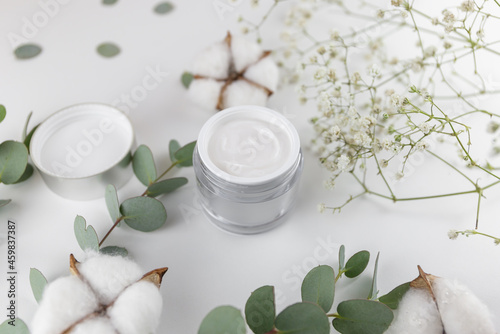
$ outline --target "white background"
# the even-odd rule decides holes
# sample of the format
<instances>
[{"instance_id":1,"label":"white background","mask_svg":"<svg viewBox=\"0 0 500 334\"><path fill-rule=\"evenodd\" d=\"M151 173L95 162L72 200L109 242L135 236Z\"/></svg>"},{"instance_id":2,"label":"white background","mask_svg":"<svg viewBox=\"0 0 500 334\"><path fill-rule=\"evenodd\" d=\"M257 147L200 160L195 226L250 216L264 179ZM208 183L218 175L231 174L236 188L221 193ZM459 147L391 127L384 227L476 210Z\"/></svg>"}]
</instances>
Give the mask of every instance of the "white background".
<instances>
[{"instance_id":1,"label":"white background","mask_svg":"<svg viewBox=\"0 0 500 334\"><path fill-rule=\"evenodd\" d=\"M364 197L344 208L341 214L317 213L316 206L320 201L336 206L358 191L351 179L344 178L332 192L323 189L322 182L329 175L318 164L308 145L313 135L308 119L315 114L315 106L299 107L291 88L284 88L269 100L269 106L281 112L286 111L300 133L305 154L305 166L298 204L286 223L270 232L253 236L236 236L225 233L212 226L198 209L194 193L195 178L192 169L178 170L175 174L188 177L190 184L175 193L162 198L168 212L167 225L152 233L140 233L125 226L113 232L106 244L126 247L132 256L146 271L165 266L170 267L161 289L165 302L159 333L195 333L203 317L215 306L230 304L242 309L251 291L268 284L276 286L279 311L300 299L299 283L308 270L319 263L337 266L336 256L340 245L346 245L347 256L365 248L373 254L366 273L356 280L340 282L335 303L349 297L367 297L375 255L380 251L379 286L381 295L417 276L417 264L434 275L457 279L472 289L494 314L500 315L500 250L487 239L475 237L450 241L447 236L448 229L470 229L474 227L476 196L471 196L397 204L371 197ZM8 36L13 33L21 36L24 23L42 10L38 1L0 0L0 102L8 108L7 118L0 126L0 140L19 139L26 117L33 110L32 124L36 124L63 107L82 102L112 103L141 85L150 68L168 72L163 81L128 113L133 123L138 144L147 144L156 156L158 171L168 167L168 141L174 138L183 144L196 139L198 131L212 113L192 104L179 80L183 71L188 69L195 55L212 42L222 39L228 29L234 29L237 16L249 10L247 5L232 5L222 0L228 11L219 16L212 0L173 1L176 7L172 13L161 17L152 12L155 1L120 0L115 6L102 6L99 1L73 0L59 7L58 12L28 40L43 46L43 53L34 59L23 61L16 60ZM103 199L83 202L64 199L50 192L37 172L29 181L13 186L0 185L0 198L12 198L12 203L0 209L0 232L2 236L1 269L6 265L5 235L7 218L17 221L18 315L29 324L37 307L28 282L29 267L37 267L50 281L68 273L69 253L82 258L82 253L73 235L73 220L77 214L84 216L102 237L111 224ZM451 175L436 172L436 164L430 159L421 164L412 178L397 185L396 190L430 192L438 180L453 186ZM500 235L498 193L493 189L485 194L480 226L483 231ZM95 52L96 45L110 40L121 47L122 52L117 58L105 59ZM142 193L143 186L135 178L118 191L121 200ZM1 277L0 310L7 304L5 280ZM496 327L500 328L499 316L495 320ZM277 13L276 22L283 18Z\"/></svg>"}]
</instances>

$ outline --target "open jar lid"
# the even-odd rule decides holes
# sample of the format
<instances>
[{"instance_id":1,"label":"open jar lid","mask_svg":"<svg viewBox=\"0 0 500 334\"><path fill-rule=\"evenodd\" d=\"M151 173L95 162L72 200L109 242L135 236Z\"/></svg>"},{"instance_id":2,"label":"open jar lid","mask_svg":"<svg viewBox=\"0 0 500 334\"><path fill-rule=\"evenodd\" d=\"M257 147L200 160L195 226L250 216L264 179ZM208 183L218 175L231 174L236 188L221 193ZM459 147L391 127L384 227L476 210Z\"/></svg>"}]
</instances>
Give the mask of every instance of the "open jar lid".
<instances>
[{"instance_id":1,"label":"open jar lid","mask_svg":"<svg viewBox=\"0 0 500 334\"><path fill-rule=\"evenodd\" d=\"M37 129L34 133L30 144L30 152L33 163L40 172L45 182L53 191L68 199L87 200L104 196L106 184L112 184L118 187L122 186L131 176L130 164L132 151L134 144L134 133L131 123L126 115L114 107L108 105L95 103L86 103L67 107L49 116Z\"/></svg>"}]
</instances>

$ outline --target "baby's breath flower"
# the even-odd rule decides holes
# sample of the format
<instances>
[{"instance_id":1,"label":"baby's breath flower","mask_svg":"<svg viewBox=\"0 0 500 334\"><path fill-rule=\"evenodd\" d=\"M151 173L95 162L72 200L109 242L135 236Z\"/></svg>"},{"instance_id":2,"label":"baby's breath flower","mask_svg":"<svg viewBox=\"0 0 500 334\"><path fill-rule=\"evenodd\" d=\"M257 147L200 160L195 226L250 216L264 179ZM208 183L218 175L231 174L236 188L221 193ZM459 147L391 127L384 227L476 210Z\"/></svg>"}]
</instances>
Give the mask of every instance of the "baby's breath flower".
<instances>
[{"instance_id":1,"label":"baby's breath flower","mask_svg":"<svg viewBox=\"0 0 500 334\"><path fill-rule=\"evenodd\" d=\"M427 149L428 148L428 144L424 141L420 141L416 144L416 148L418 151L422 151Z\"/></svg>"},{"instance_id":2,"label":"baby's breath flower","mask_svg":"<svg viewBox=\"0 0 500 334\"><path fill-rule=\"evenodd\" d=\"M350 79L352 83L356 85L361 80L361 76L359 72L358 73L357 71L352 74Z\"/></svg>"},{"instance_id":3,"label":"baby's breath flower","mask_svg":"<svg viewBox=\"0 0 500 334\"><path fill-rule=\"evenodd\" d=\"M398 107L400 107L404 104L403 103L404 98L399 95L394 93L390 97L390 102L392 106L400 108Z\"/></svg>"},{"instance_id":4,"label":"baby's breath flower","mask_svg":"<svg viewBox=\"0 0 500 334\"><path fill-rule=\"evenodd\" d=\"M474 1L472 0L467 0L463 1L460 7L460 11L461 10L465 12L473 12L475 8Z\"/></svg>"},{"instance_id":5,"label":"baby's breath flower","mask_svg":"<svg viewBox=\"0 0 500 334\"><path fill-rule=\"evenodd\" d=\"M339 30L333 30L331 31L330 32L330 39L335 41L339 40L340 36L339 32L337 31Z\"/></svg>"},{"instance_id":6,"label":"baby's breath flower","mask_svg":"<svg viewBox=\"0 0 500 334\"><path fill-rule=\"evenodd\" d=\"M481 29L477 31L476 34L479 39L484 39L485 36L484 31L485 30Z\"/></svg>"},{"instance_id":7,"label":"baby's breath flower","mask_svg":"<svg viewBox=\"0 0 500 334\"><path fill-rule=\"evenodd\" d=\"M425 58L432 57L436 54L437 48L434 46L428 46L424 51L424 56Z\"/></svg>"},{"instance_id":8,"label":"baby's breath flower","mask_svg":"<svg viewBox=\"0 0 500 334\"><path fill-rule=\"evenodd\" d=\"M326 207L325 203L320 203L317 205L317 209L319 213L323 213L324 212Z\"/></svg>"},{"instance_id":9,"label":"baby's breath flower","mask_svg":"<svg viewBox=\"0 0 500 334\"><path fill-rule=\"evenodd\" d=\"M431 22L432 24L437 26L439 23L439 19L436 17L432 19Z\"/></svg>"},{"instance_id":10,"label":"baby's breath flower","mask_svg":"<svg viewBox=\"0 0 500 334\"><path fill-rule=\"evenodd\" d=\"M457 238L459 234L457 230L456 230L453 229L448 231L448 235L449 239L453 240L457 239Z\"/></svg>"},{"instance_id":11,"label":"baby's breath flower","mask_svg":"<svg viewBox=\"0 0 500 334\"><path fill-rule=\"evenodd\" d=\"M388 165L389 161L385 159L382 159L380 163L381 168L386 168Z\"/></svg>"},{"instance_id":12,"label":"baby's breath flower","mask_svg":"<svg viewBox=\"0 0 500 334\"><path fill-rule=\"evenodd\" d=\"M424 134L428 134L432 128L433 127L431 123L429 122L422 122L418 127Z\"/></svg>"},{"instance_id":13,"label":"baby's breath flower","mask_svg":"<svg viewBox=\"0 0 500 334\"><path fill-rule=\"evenodd\" d=\"M337 168L341 170L342 171L346 171L349 165L350 161L349 157L348 157L344 154L337 159Z\"/></svg>"},{"instance_id":14,"label":"baby's breath flower","mask_svg":"<svg viewBox=\"0 0 500 334\"><path fill-rule=\"evenodd\" d=\"M324 181L324 185L325 189L330 190L334 189L335 185L335 180L334 178L330 178L330 179Z\"/></svg>"},{"instance_id":15,"label":"baby's breath flower","mask_svg":"<svg viewBox=\"0 0 500 334\"><path fill-rule=\"evenodd\" d=\"M371 67L369 72L372 77L374 78L380 75L380 72L381 70L378 64L373 64Z\"/></svg>"},{"instance_id":16,"label":"baby's breath flower","mask_svg":"<svg viewBox=\"0 0 500 334\"><path fill-rule=\"evenodd\" d=\"M324 80L325 77L327 73L326 69L323 67L321 67L317 69L314 75L314 79L319 82L320 81Z\"/></svg>"},{"instance_id":17,"label":"baby's breath flower","mask_svg":"<svg viewBox=\"0 0 500 334\"><path fill-rule=\"evenodd\" d=\"M391 0L391 5L396 6L394 7L398 7L402 6L403 2L403 0Z\"/></svg>"},{"instance_id":18,"label":"baby's breath flower","mask_svg":"<svg viewBox=\"0 0 500 334\"><path fill-rule=\"evenodd\" d=\"M321 55L325 54L327 50L326 49L324 46L320 46L316 51L317 53Z\"/></svg>"}]
</instances>

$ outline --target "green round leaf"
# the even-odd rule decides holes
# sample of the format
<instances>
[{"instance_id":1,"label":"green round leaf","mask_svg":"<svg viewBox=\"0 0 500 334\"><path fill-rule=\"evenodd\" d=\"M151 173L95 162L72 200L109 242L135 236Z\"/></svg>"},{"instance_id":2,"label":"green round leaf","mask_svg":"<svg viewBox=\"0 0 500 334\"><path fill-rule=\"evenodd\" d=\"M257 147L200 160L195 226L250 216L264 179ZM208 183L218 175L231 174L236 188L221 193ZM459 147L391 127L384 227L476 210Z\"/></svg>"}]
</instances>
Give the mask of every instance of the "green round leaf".
<instances>
[{"instance_id":1,"label":"green round leaf","mask_svg":"<svg viewBox=\"0 0 500 334\"><path fill-rule=\"evenodd\" d=\"M148 187L147 191L147 195L153 197L160 196L158 195L169 193L179 188L188 183L188 179L183 177L178 177L176 178L172 178L160 181L153 184Z\"/></svg>"},{"instance_id":2,"label":"green round leaf","mask_svg":"<svg viewBox=\"0 0 500 334\"><path fill-rule=\"evenodd\" d=\"M364 271L368 264L370 256L370 253L367 251L360 251L352 256L347 262L345 266L345 275L350 278L353 278L359 275Z\"/></svg>"},{"instance_id":3,"label":"green round leaf","mask_svg":"<svg viewBox=\"0 0 500 334\"><path fill-rule=\"evenodd\" d=\"M270 332L274 327L274 322L276 314L275 309L274 286L263 286L253 292L247 301L245 307L245 315L246 321L251 330L256 334L264 334Z\"/></svg>"},{"instance_id":4,"label":"green round leaf","mask_svg":"<svg viewBox=\"0 0 500 334\"><path fill-rule=\"evenodd\" d=\"M343 334L357 334L361 333L370 334L381 334L387 330L391 323L394 317L393 312L385 305L379 302L371 300L350 300L342 302L338 305L337 312L340 317L333 320L332 324L336 330Z\"/></svg>"},{"instance_id":5,"label":"green round leaf","mask_svg":"<svg viewBox=\"0 0 500 334\"><path fill-rule=\"evenodd\" d=\"M107 42L100 44L97 48L97 52L102 56L108 58L114 57L120 53L120 49L117 45L112 43Z\"/></svg>"},{"instance_id":6,"label":"green round leaf","mask_svg":"<svg viewBox=\"0 0 500 334\"><path fill-rule=\"evenodd\" d=\"M157 179L157 174L153 156L151 151L148 147L144 145L140 145L134 154L132 162L133 170L137 178L146 186L150 185Z\"/></svg>"},{"instance_id":7,"label":"green round leaf","mask_svg":"<svg viewBox=\"0 0 500 334\"><path fill-rule=\"evenodd\" d=\"M37 45L33 44L24 44L15 49L14 52L15 56L19 59L29 59L35 57L41 53L42 51L41 47Z\"/></svg>"},{"instance_id":8,"label":"green round leaf","mask_svg":"<svg viewBox=\"0 0 500 334\"><path fill-rule=\"evenodd\" d=\"M8 200L0 200L0 207L1 207L5 206L11 202L11 199L6 199Z\"/></svg>"},{"instance_id":9,"label":"green round leaf","mask_svg":"<svg viewBox=\"0 0 500 334\"><path fill-rule=\"evenodd\" d=\"M403 284L402 284L395 288L387 294L379 298L379 301L383 303L392 309L397 309L401 300L406 292L408 291L410 287L410 283L408 282Z\"/></svg>"},{"instance_id":10,"label":"green round leaf","mask_svg":"<svg viewBox=\"0 0 500 334\"><path fill-rule=\"evenodd\" d=\"M326 265L322 265L312 269L306 276L303 281L301 289L302 301L314 303L318 305L326 312L330 310L333 304L335 291L335 274L333 268Z\"/></svg>"},{"instance_id":11,"label":"green round leaf","mask_svg":"<svg viewBox=\"0 0 500 334\"><path fill-rule=\"evenodd\" d=\"M0 182L7 184L12 184L19 180L24 173L28 162L28 151L25 145L22 143L14 141L6 141L0 144Z\"/></svg>"},{"instance_id":12,"label":"green round leaf","mask_svg":"<svg viewBox=\"0 0 500 334\"><path fill-rule=\"evenodd\" d=\"M114 256L118 256L127 257L128 253L127 249L121 247L115 246L107 246L102 248L98 251L102 254L104 254Z\"/></svg>"},{"instance_id":13,"label":"green round leaf","mask_svg":"<svg viewBox=\"0 0 500 334\"><path fill-rule=\"evenodd\" d=\"M196 145L196 141L187 144L175 152L174 156L177 161L179 161L179 165L185 167L187 167L192 166L193 162L192 163L193 153L194 149Z\"/></svg>"},{"instance_id":14,"label":"green round leaf","mask_svg":"<svg viewBox=\"0 0 500 334\"><path fill-rule=\"evenodd\" d=\"M161 3L160 3L154 7L154 12L156 12L158 14L165 14L171 12L174 8L173 4L169 2L163 2Z\"/></svg>"},{"instance_id":15,"label":"green round leaf","mask_svg":"<svg viewBox=\"0 0 500 334\"><path fill-rule=\"evenodd\" d=\"M26 168L23 174L15 183L15 184L23 182L30 178L33 174L34 170L33 166L29 163L26 166Z\"/></svg>"},{"instance_id":16,"label":"green round leaf","mask_svg":"<svg viewBox=\"0 0 500 334\"><path fill-rule=\"evenodd\" d=\"M116 188L112 185L111 184L106 187L105 192L105 200L108 211L113 222L116 222L121 216Z\"/></svg>"},{"instance_id":17,"label":"green round leaf","mask_svg":"<svg viewBox=\"0 0 500 334\"><path fill-rule=\"evenodd\" d=\"M118 0L102 0L102 4L105 5L111 5L115 4Z\"/></svg>"},{"instance_id":18,"label":"green round leaf","mask_svg":"<svg viewBox=\"0 0 500 334\"><path fill-rule=\"evenodd\" d=\"M74 231L77 241L79 245L82 250L91 249L95 251L99 251L99 242L97 234L94 228L90 225L87 227L85 219L81 216L76 216L74 223Z\"/></svg>"},{"instance_id":19,"label":"green round leaf","mask_svg":"<svg viewBox=\"0 0 500 334\"><path fill-rule=\"evenodd\" d=\"M17 318L14 320L6 319L0 326L0 333L5 334L30 334L30 332L27 326L21 319Z\"/></svg>"},{"instance_id":20,"label":"green round leaf","mask_svg":"<svg viewBox=\"0 0 500 334\"><path fill-rule=\"evenodd\" d=\"M0 123L5 119L6 115L6 110L5 106L0 104Z\"/></svg>"},{"instance_id":21,"label":"green round leaf","mask_svg":"<svg viewBox=\"0 0 500 334\"><path fill-rule=\"evenodd\" d=\"M139 196L134 198L128 199L122 203L120 210L124 218L125 223L133 229L145 232L153 231L164 225L167 215L164 205L159 201L150 197Z\"/></svg>"},{"instance_id":22,"label":"green round leaf","mask_svg":"<svg viewBox=\"0 0 500 334\"><path fill-rule=\"evenodd\" d=\"M339 271L344 269L345 261L345 246L343 245L342 244L339 250Z\"/></svg>"},{"instance_id":23,"label":"green round leaf","mask_svg":"<svg viewBox=\"0 0 500 334\"><path fill-rule=\"evenodd\" d=\"M245 322L239 310L231 306L221 306L214 309L210 312L207 315L203 320L198 331L198 334L246 334L246 329Z\"/></svg>"},{"instance_id":24,"label":"green round leaf","mask_svg":"<svg viewBox=\"0 0 500 334\"><path fill-rule=\"evenodd\" d=\"M44 276L38 269L34 268L30 268L30 272L29 277L30 283L32 290L34 296L37 302L40 303L45 287L47 284L47 280Z\"/></svg>"},{"instance_id":25,"label":"green round leaf","mask_svg":"<svg viewBox=\"0 0 500 334\"><path fill-rule=\"evenodd\" d=\"M189 88L189 87L194 79L194 78L193 74L188 72L184 72L181 77L181 81L183 85L186 89Z\"/></svg>"},{"instance_id":26,"label":"green round leaf","mask_svg":"<svg viewBox=\"0 0 500 334\"><path fill-rule=\"evenodd\" d=\"M275 323L276 328L281 332L297 334L330 334L330 327L327 315L318 305L306 302L294 304L288 307L277 316Z\"/></svg>"},{"instance_id":27,"label":"green round leaf","mask_svg":"<svg viewBox=\"0 0 500 334\"><path fill-rule=\"evenodd\" d=\"M171 140L169 143L169 156L172 162L172 163L176 161L175 156L175 154L181 147L178 141L176 140ZM180 167L179 165L178 167Z\"/></svg>"}]
</instances>

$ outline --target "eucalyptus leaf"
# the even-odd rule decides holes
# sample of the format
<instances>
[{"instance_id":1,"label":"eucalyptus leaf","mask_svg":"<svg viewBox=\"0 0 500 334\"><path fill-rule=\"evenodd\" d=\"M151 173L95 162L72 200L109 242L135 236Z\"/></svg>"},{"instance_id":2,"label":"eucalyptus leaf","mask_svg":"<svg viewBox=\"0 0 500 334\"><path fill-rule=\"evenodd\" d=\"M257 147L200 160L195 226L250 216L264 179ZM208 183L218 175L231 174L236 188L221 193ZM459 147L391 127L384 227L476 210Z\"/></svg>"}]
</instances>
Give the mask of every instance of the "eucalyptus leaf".
<instances>
[{"instance_id":1,"label":"eucalyptus leaf","mask_svg":"<svg viewBox=\"0 0 500 334\"><path fill-rule=\"evenodd\" d=\"M28 59L33 58L37 56L42 52L42 48L39 46L35 44L25 44L16 48L14 51L15 56L19 59Z\"/></svg>"},{"instance_id":2,"label":"eucalyptus leaf","mask_svg":"<svg viewBox=\"0 0 500 334\"><path fill-rule=\"evenodd\" d=\"M246 334L246 329L245 322L239 310L231 306L221 306L216 308L209 312L205 318L203 319L197 334Z\"/></svg>"},{"instance_id":3,"label":"eucalyptus leaf","mask_svg":"<svg viewBox=\"0 0 500 334\"><path fill-rule=\"evenodd\" d=\"M275 316L276 316L275 306L274 287L272 286L263 286L254 291L246 302L245 309L245 315L246 321L251 330L256 334L264 334L270 332L274 327Z\"/></svg>"},{"instance_id":4,"label":"eucalyptus leaf","mask_svg":"<svg viewBox=\"0 0 500 334\"><path fill-rule=\"evenodd\" d=\"M108 211L113 222L116 222L121 216L116 188L112 185L110 184L106 187L105 192L105 200Z\"/></svg>"},{"instance_id":5,"label":"eucalyptus leaf","mask_svg":"<svg viewBox=\"0 0 500 334\"><path fill-rule=\"evenodd\" d=\"M333 304L335 291L335 274L332 267L326 265L322 265L311 269L304 279L301 287L302 301L314 303L318 305L326 312L330 310Z\"/></svg>"},{"instance_id":6,"label":"eucalyptus leaf","mask_svg":"<svg viewBox=\"0 0 500 334\"><path fill-rule=\"evenodd\" d=\"M379 298L379 301L383 303L392 309L397 309L401 300L410 287L410 282L409 282L402 284L395 288L387 294Z\"/></svg>"},{"instance_id":7,"label":"eucalyptus leaf","mask_svg":"<svg viewBox=\"0 0 500 334\"><path fill-rule=\"evenodd\" d=\"M378 264L380 252L377 255L374 268L374 273L373 275L371 287L369 292L368 299L376 299L378 294L377 282Z\"/></svg>"},{"instance_id":8,"label":"eucalyptus leaf","mask_svg":"<svg viewBox=\"0 0 500 334\"><path fill-rule=\"evenodd\" d=\"M108 42L100 44L97 48L97 52L102 56L108 58L114 57L120 53L120 48L115 44Z\"/></svg>"},{"instance_id":9,"label":"eucalyptus leaf","mask_svg":"<svg viewBox=\"0 0 500 334\"><path fill-rule=\"evenodd\" d=\"M154 7L154 12L156 12L158 14L165 14L171 12L174 8L173 4L169 2L163 2L161 3L160 3Z\"/></svg>"},{"instance_id":10,"label":"eucalyptus leaf","mask_svg":"<svg viewBox=\"0 0 500 334\"><path fill-rule=\"evenodd\" d=\"M26 166L25 170L22 176L15 182L13 183L15 184L23 182L30 178L33 175L34 169L33 167L29 162Z\"/></svg>"},{"instance_id":11,"label":"eucalyptus leaf","mask_svg":"<svg viewBox=\"0 0 500 334\"><path fill-rule=\"evenodd\" d=\"M29 153L29 150L31 139L34 133L40 124L38 124L28 133L24 139L24 144L27 148Z\"/></svg>"},{"instance_id":12,"label":"eucalyptus leaf","mask_svg":"<svg viewBox=\"0 0 500 334\"><path fill-rule=\"evenodd\" d=\"M111 5L115 4L118 0L102 0L102 4L107 5Z\"/></svg>"},{"instance_id":13,"label":"eucalyptus leaf","mask_svg":"<svg viewBox=\"0 0 500 334\"><path fill-rule=\"evenodd\" d=\"M345 246L343 245L341 245L339 251L339 271L343 270L345 265Z\"/></svg>"},{"instance_id":14,"label":"eucalyptus leaf","mask_svg":"<svg viewBox=\"0 0 500 334\"><path fill-rule=\"evenodd\" d=\"M350 278L353 278L359 275L364 271L368 264L370 256L370 253L367 251L360 251L353 255L347 262L345 266L345 275Z\"/></svg>"},{"instance_id":15,"label":"eucalyptus leaf","mask_svg":"<svg viewBox=\"0 0 500 334\"><path fill-rule=\"evenodd\" d=\"M28 115L23 128L22 133L22 140L24 141L26 139L28 126L33 113L34 112L30 112Z\"/></svg>"},{"instance_id":16,"label":"eucalyptus leaf","mask_svg":"<svg viewBox=\"0 0 500 334\"><path fill-rule=\"evenodd\" d=\"M23 174L26 168L28 161L28 150L24 144L16 141L5 141L0 144L0 182L7 184L12 184L16 182Z\"/></svg>"},{"instance_id":17,"label":"eucalyptus leaf","mask_svg":"<svg viewBox=\"0 0 500 334\"><path fill-rule=\"evenodd\" d=\"M30 332L27 326L20 318L17 318L13 320L9 319L5 320L0 326L0 334L30 334Z\"/></svg>"},{"instance_id":18,"label":"eucalyptus leaf","mask_svg":"<svg viewBox=\"0 0 500 334\"><path fill-rule=\"evenodd\" d=\"M148 187L147 191L147 195L151 197L155 197L164 194L169 193L179 188L188 183L188 179L184 177L175 177L177 178L172 178L160 181L152 184Z\"/></svg>"},{"instance_id":19,"label":"eucalyptus leaf","mask_svg":"<svg viewBox=\"0 0 500 334\"><path fill-rule=\"evenodd\" d=\"M11 202L11 199L7 199L5 200L0 200L0 207L1 207L5 206Z\"/></svg>"},{"instance_id":20,"label":"eucalyptus leaf","mask_svg":"<svg viewBox=\"0 0 500 334\"><path fill-rule=\"evenodd\" d=\"M194 75L192 73L188 72L184 72L181 77L181 81L183 85L186 89L189 88L189 87L194 79Z\"/></svg>"},{"instance_id":21,"label":"eucalyptus leaf","mask_svg":"<svg viewBox=\"0 0 500 334\"><path fill-rule=\"evenodd\" d=\"M153 156L151 151L148 147L144 145L140 145L134 154L132 162L133 170L136 176L145 186L149 186L155 181L157 177L157 173Z\"/></svg>"},{"instance_id":22,"label":"eucalyptus leaf","mask_svg":"<svg viewBox=\"0 0 500 334\"><path fill-rule=\"evenodd\" d=\"M178 141L176 140L171 140L169 143L169 156L172 163L176 161L175 154L181 147ZM177 167L181 167L179 166L177 165Z\"/></svg>"},{"instance_id":23,"label":"eucalyptus leaf","mask_svg":"<svg viewBox=\"0 0 500 334\"><path fill-rule=\"evenodd\" d=\"M333 327L339 332L343 334L357 334L361 333L366 334L381 334L385 332L390 325L394 317L392 310L382 303L373 300L357 299L355 300L342 301L338 306L337 311L339 317L332 321Z\"/></svg>"},{"instance_id":24,"label":"eucalyptus leaf","mask_svg":"<svg viewBox=\"0 0 500 334\"><path fill-rule=\"evenodd\" d=\"M125 223L133 229L145 232L153 231L164 225L167 215L164 205L156 199L149 197L140 196L128 199L122 203L120 210L124 218Z\"/></svg>"},{"instance_id":25,"label":"eucalyptus leaf","mask_svg":"<svg viewBox=\"0 0 500 334\"><path fill-rule=\"evenodd\" d=\"M193 165L192 159L193 157L193 152L196 145L196 141L187 144L175 152L174 156L179 165L185 167L189 167Z\"/></svg>"},{"instance_id":26,"label":"eucalyptus leaf","mask_svg":"<svg viewBox=\"0 0 500 334\"><path fill-rule=\"evenodd\" d=\"M283 310L276 318L275 325L279 332L298 334L330 334L330 327L327 315L318 305L307 302L303 302L301 303L297 303L290 306Z\"/></svg>"},{"instance_id":27,"label":"eucalyptus leaf","mask_svg":"<svg viewBox=\"0 0 500 334\"><path fill-rule=\"evenodd\" d=\"M47 284L47 280L44 276L38 269L34 268L30 268L30 272L29 277L31 287L34 297L38 304L41 301L44 289Z\"/></svg>"},{"instance_id":28,"label":"eucalyptus leaf","mask_svg":"<svg viewBox=\"0 0 500 334\"><path fill-rule=\"evenodd\" d=\"M0 104L0 123L5 119L6 115L6 110L5 106Z\"/></svg>"},{"instance_id":29,"label":"eucalyptus leaf","mask_svg":"<svg viewBox=\"0 0 500 334\"><path fill-rule=\"evenodd\" d=\"M128 254L128 252L126 248L115 246L107 246L102 248L98 251L102 254L105 254L113 256L119 256L126 257Z\"/></svg>"},{"instance_id":30,"label":"eucalyptus leaf","mask_svg":"<svg viewBox=\"0 0 500 334\"><path fill-rule=\"evenodd\" d=\"M94 228L90 225L87 226L85 219L81 216L76 216L74 223L74 231L77 241L79 245L82 250L90 249L95 251L99 251L99 240L96 232Z\"/></svg>"}]
</instances>

